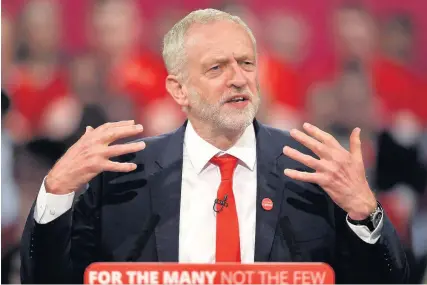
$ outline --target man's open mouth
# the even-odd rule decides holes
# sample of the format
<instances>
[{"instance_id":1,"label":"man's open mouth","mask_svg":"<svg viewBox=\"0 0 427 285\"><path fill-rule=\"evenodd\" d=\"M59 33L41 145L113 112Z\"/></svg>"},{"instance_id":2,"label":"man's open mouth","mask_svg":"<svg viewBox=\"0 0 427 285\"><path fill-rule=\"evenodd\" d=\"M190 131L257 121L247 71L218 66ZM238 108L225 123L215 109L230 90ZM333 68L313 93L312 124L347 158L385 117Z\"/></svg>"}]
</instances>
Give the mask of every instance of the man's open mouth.
<instances>
[{"instance_id":1,"label":"man's open mouth","mask_svg":"<svg viewBox=\"0 0 427 285\"><path fill-rule=\"evenodd\" d=\"M235 103L247 101L249 100L249 96L245 95L237 95L235 96L234 96L228 99L225 103Z\"/></svg>"},{"instance_id":2,"label":"man's open mouth","mask_svg":"<svg viewBox=\"0 0 427 285\"><path fill-rule=\"evenodd\" d=\"M242 97L235 97L237 98L233 98L227 101L227 103L234 102L242 102L247 100L246 98Z\"/></svg>"}]
</instances>

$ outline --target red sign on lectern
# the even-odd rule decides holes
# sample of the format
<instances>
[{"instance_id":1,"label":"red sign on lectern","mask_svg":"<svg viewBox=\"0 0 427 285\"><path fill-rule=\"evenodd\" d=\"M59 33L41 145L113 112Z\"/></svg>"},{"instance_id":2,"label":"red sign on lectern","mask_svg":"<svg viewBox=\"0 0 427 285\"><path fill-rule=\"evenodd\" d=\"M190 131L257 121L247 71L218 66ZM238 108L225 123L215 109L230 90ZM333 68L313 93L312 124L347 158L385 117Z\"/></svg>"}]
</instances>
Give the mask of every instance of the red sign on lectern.
<instances>
[{"instance_id":1,"label":"red sign on lectern","mask_svg":"<svg viewBox=\"0 0 427 285\"><path fill-rule=\"evenodd\" d=\"M85 284L335 284L335 275L333 270L328 264L322 263L265 263L243 264L228 263L206 264L153 263L93 263L86 269L84 279Z\"/></svg>"}]
</instances>

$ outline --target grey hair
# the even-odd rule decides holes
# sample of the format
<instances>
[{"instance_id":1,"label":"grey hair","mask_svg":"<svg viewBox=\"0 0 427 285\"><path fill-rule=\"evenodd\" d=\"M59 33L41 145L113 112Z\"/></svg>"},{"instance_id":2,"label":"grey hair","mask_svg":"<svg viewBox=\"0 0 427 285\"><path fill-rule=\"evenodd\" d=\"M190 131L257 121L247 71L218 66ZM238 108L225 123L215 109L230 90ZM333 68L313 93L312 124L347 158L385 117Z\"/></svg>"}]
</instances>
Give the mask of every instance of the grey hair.
<instances>
[{"instance_id":1,"label":"grey hair","mask_svg":"<svg viewBox=\"0 0 427 285\"><path fill-rule=\"evenodd\" d=\"M199 10L196 10L192 12L175 24L169 32L164 36L163 45L163 59L167 70L169 74L175 75L180 78L184 78L184 67L186 62L185 41L187 32L192 25L196 23L199 24L206 24L222 20L226 20L234 22L242 26L248 33L254 46L255 53L256 55L256 40L251 30L241 18L219 10L213 9L203 9Z\"/></svg>"}]
</instances>

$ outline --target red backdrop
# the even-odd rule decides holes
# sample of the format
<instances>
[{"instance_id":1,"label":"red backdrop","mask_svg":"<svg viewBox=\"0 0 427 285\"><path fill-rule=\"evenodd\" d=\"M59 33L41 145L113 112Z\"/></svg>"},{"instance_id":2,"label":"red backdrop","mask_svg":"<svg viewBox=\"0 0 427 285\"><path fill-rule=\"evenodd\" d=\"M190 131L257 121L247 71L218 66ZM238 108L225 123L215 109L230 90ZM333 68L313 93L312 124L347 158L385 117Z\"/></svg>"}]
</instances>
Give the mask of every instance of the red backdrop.
<instances>
[{"instance_id":1,"label":"red backdrop","mask_svg":"<svg viewBox=\"0 0 427 285\"><path fill-rule=\"evenodd\" d=\"M272 8L290 9L298 11L308 22L312 28L311 45L311 50L309 55L307 61L317 62L317 60L326 57L331 50L331 37L329 31L328 23L332 9L345 0L324 0L320 1L306 0L250 0L241 2L246 3L262 13L262 11ZM427 7L427 0L360 0L376 17L382 18L389 13L397 10L410 12L418 28L416 38L415 68L425 74L427 73L427 32L427 19L426 15ZM71 53L78 49L84 48L86 40L86 36L84 31L86 12L91 2L87 0L57 0L63 2L63 7L65 22L65 27L64 48ZM164 0L160 1L142 0L138 0L141 7L141 13L148 19L154 17L160 9L169 9L176 6L181 5L188 9L209 7L222 2L217 0ZM27 0L1 0L2 9L16 15Z\"/></svg>"}]
</instances>

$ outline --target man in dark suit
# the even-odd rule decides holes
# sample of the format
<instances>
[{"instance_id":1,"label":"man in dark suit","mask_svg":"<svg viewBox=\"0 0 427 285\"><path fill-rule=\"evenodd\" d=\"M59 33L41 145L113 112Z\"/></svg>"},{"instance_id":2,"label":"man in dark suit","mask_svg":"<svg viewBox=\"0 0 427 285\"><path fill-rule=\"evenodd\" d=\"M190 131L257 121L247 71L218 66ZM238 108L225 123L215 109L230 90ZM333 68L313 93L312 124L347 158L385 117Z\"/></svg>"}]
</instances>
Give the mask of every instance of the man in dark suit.
<instances>
[{"instance_id":1,"label":"man in dark suit","mask_svg":"<svg viewBox=\"0 0 427 285\"><path fill-rule=\"evenodd\" d=\"M175 132L126 144L111 144L116 140L140 134L143 128L132 121L109 123L95 129L88 127L85 134L67 151L46 176L28 219L22 240L22 283L81 283L85 269L90 263L98 261L150 261L191 263L232 262L326 262L334 268L337 282L363 283L394 282L403 283L408 279L409 271L406 258L393 228L366 181L360 145L360 129L355 129L351 137L351 148L348 152L330 135L309 124L304 125L305 133L297 130L285 132L262 125L254 119L260 102L256 67L257 61L255 40L249 28L238 18L213 9L194 11L176 24L165 37L163 55L169 74L166 80L167 90L187 114L188 120ZM74 192L84 186L88 187L73 205Z\"/></svg>"}]
</instances>

